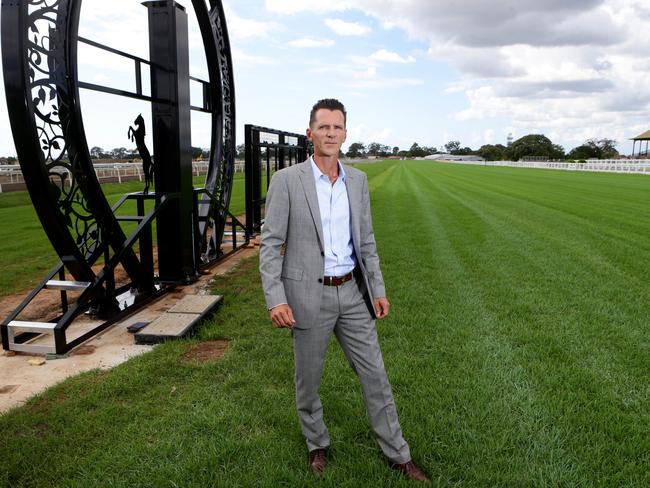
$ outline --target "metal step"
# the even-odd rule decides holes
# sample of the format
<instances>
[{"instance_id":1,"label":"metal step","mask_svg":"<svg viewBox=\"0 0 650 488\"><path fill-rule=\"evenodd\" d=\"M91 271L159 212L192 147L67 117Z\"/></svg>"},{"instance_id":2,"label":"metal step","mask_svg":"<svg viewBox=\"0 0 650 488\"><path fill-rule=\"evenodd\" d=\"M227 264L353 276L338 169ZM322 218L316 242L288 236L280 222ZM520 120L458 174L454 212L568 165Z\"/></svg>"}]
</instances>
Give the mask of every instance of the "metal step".
<instances>
[{"instance_id":1,"label":"metal step","mask_svg":"<svg viewBox=\"0 0 650 488\"><path fill-rule=\"evenodd\" d=\"M9 322L8 325L9 329L18 329L22 330L26 332L47 333L52 333L57 324L50 322L41 322L19 321L15 320Z\"/></svg>"},{"instance_id":2,"label":"metal step","mask_svg":"<svg viewBox=\"0 0 650 488\"><path fill-rule=\"evenodd\" d=\"M54 290L77 291L83 291L92 284L89 282L68 281L60 280L49 280L46 284L45 288Z\"/></svg>"},{"instance_id":3,"label":"metal step","mask_svg":"<svg viewBox=\"0 0 650 488\"><path fill-rule=\"evenodd\" d=\"M50 346L46 345L24 344L20 344L9 342L9 351L23 352L35 354L56 354L56 348L54 345Z\"/></svg>"},{"instance_id":4,"label":"metal step","mask_svg":"<svg viewBox=\"0 0 650 488\"><path fill-rule=\"evenodd\" d=\"M15 342L16 332L18 331L30 333L47 333L52 334L57 324L49 322L10 321L8 324L8 336L9 350L14 351L41 354L56 353L56 349L55 345L47 345L23 343L19 343Z\"/></svg>"}]
</instances>

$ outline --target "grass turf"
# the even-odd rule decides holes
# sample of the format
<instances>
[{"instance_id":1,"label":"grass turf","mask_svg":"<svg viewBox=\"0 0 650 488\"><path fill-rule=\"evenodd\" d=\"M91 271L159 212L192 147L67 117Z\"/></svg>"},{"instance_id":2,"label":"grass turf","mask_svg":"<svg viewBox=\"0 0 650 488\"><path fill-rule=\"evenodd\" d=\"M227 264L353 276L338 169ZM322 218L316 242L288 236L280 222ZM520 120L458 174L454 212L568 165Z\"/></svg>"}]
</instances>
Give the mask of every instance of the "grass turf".
<instances>
[{"instance_id":1,"label":"grass turf","mask_svg":"<svg viewBox=\"0 0 650 488\"><path fill-rule=\"evenodd\" d=\"M369 174L376 233L392 308L390 317L377 324L404 431L415 457L439 486L648 486L650 482L650 398L649 283L650 180L643 176L594 174L406 162L358 166ZM163 345L108 372L90 372L64 382L0 418L0 483L17 486L410 486L385 465L369 431L358 384L338 347L330 347L321 394L333 441L331 466L323 480L314 480L307 471L305 450L293 405L291 343L287 331L272 329L267 318L254 258L217 283L214 291L225 294L226 304L193 340ZM219 361L203 364L183 361L183 352L194 342L226 336L232 347Z\"/></svg>"},{"instance_id":2,"label":"grass turf","mask_svg":"<svg viewBox=\"0 0 650 488\"><path fill-rule=\"evenodd\" d=\"M0 264L0 297L23 291L36 285L59 260L44 232L27 192L0 193ZM125 194L142 190L143 183L136 181L119 184L104 184L103 189L107 199L112 206ZM234 178L233 191L230 208L234 216L245 212L244 199L244 183L243 174L236 174ZM126 202L118 212L122 215L136 215L135 202ZM194 177L194 187L202 186L205 177ZM135 223L126 223L122 226L127 234L135 227ZM30 266L24 266L28 261Z\"/></svg>"}]
</instances>

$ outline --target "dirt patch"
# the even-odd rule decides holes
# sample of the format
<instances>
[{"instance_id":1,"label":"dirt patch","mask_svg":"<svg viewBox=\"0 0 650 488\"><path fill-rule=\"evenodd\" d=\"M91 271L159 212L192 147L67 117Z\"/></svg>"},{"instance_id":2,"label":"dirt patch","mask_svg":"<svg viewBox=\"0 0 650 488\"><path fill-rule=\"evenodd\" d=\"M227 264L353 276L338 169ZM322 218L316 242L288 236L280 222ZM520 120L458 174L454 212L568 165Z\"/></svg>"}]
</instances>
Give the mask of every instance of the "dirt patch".
<instances>
[{"instance_id":1,"label":"dirt patch","mask_svg":"<svg viewBox=\"0 0 650 488\"><path fill-rule=\"evenodd\" d=\"M133 357L151 350L151 346L134 344L133 335L126 331L130 325L139 322L150 322L174 305L177 300L188 294L201 294L199 291L211 289L219 276L226 273L241 260L253 256L258 252L256 248L246 248L227 258L210 269L211 275L206 275L190 286L170 291L169 295L163 295L134 314L115 324L85 343L97 347L91 354L75 354L81 346L60 357L48 361L40 367L29 366L27 359L35 356L21 353L0 352L0 386L20 385L15 391L0 394L0 413L20 405L25 405L27 413L37 415L47 415L55 406L68 401L67 391L74 391L76 398L83 389L72 385L79 385L79 381L97 381L101 379L97 371L89 377L76 378L69 388L57 388L49 391L42 397L28 401L29 397L41 392L46 388L70 376L86 371L99 369L103 372ZM201 345L196 349L187 347L186 351L187 364L210 364L228 350L228 338L219 338L215 344ZM52 290L52 303L43 305L54 308L58 293ZM7 315L14 307L5 305ZM74 321L92 320L83 316ZM0 302L6 303L6 296ZM25 298L21 295L16 300ZM163 310L156 310L159 306Z\"/></svg>"},{"instance_id":2,"label":"dirt patch","mask_svg":"<svg viewBox=\"0 0 650 488\"><path fill-rule=\"evenodd\" d=\"M97 348L95 345L86 344L78 347L73 350L70 354L71 355L89 355L95 352Z\"/></svg>"},{"instance_id":3,"label":"dirt patch","mask_svg":"<svg viewBox=\"0 0 650 488\"><path fill-rule=\"evenodd\" d=\"M7 394L12 393L17 390L20 386L21 385L5 385L0 387L0 394Z\"/></svg>"},{"instance_id":4,"label":"dirt patch","mask_svg":"<svg viewBox=\"0 0 650 488\"><path fill-rule=\"evenodd\" d=\"M33 427L37 437L45 437L48 433L50 429L49 425L45 423L38 423Z\"/></svg>"},{"instance_id":5,"label":"dirt patch","mask_svg":"<svg viewBox=\"0 0 650 488\"><path fill-rule=\"evenodd\" d=\"M228 339L219 339L200 343L190 347L182 356L185 361L199 363L205 363L212 362L218 359L229 349L230 343Z\"/></svg>"},{"instance_id":6,"label":"dirt patch","mask_svg":"<svg viewBox=\"0 0 650 488\"><path fill-rule=\"evenodd\" d=\"M18 319L28 321L39 321L43 322L52 321L62 313L61 306L61 296L60 291L45 289L38 293L24 310L19 314ZM31 291L31 289L5 296L0 298L0 316L5 317L11 314L15 310ZM116 287L120 287L130 282L129 276L120 263L115 269L114 276ZM70 291L67 294L67 299L69 304L73 304L81 294L80 292ZM92 268L96 275L102 271L104 264L95 264ZM157 266L157 248L153 249L154 266ZM66 273L66 279L73 279L70 275ZM53 279L60 279L56 275Z\"/></svg>"}]
</instances>

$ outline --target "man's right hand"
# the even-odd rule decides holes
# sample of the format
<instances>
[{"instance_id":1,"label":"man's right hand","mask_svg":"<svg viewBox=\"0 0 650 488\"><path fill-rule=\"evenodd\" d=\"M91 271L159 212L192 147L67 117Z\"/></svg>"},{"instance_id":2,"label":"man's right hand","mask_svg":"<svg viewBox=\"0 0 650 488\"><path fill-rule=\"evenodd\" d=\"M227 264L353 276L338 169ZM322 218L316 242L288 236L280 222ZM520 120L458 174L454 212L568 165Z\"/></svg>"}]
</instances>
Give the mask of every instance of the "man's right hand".
<instances>
[{"instance_id":1,"label":"man's right hand","mask_svg":"<svg viewBox=\"0 0 650 488\"><path fill-rule=\"evenodd\" d=\"M295 323L293 316L292 310L288 304L282 304L275 307L270 310L270 317L273 323L276 328L292 328Z\"/></svg>"}]
</instances>

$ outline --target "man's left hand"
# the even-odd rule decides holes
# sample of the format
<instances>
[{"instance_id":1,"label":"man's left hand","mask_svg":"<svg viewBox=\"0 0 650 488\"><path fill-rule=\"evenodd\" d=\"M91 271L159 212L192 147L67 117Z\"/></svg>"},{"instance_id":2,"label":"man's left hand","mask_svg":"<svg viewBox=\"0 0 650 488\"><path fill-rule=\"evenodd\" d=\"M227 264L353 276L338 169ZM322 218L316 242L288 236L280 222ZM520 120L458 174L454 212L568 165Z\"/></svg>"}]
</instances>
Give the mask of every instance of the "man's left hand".
<instances>
[{"instance_id":1,"label":"man's left hand","mask_svg":"<svg viewBox=\"0 0 650 488\"><path fill-rule=\"evenodd\" d=\"M377 319L382 319L387 316L389 312L390 304L384 296L379 298L375 298L373 301L374 306Z\"/></svg>"}]
</instances>

